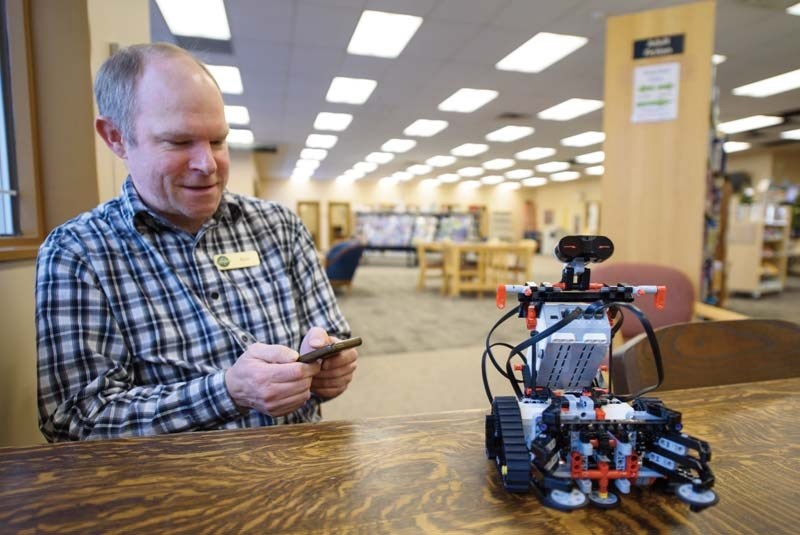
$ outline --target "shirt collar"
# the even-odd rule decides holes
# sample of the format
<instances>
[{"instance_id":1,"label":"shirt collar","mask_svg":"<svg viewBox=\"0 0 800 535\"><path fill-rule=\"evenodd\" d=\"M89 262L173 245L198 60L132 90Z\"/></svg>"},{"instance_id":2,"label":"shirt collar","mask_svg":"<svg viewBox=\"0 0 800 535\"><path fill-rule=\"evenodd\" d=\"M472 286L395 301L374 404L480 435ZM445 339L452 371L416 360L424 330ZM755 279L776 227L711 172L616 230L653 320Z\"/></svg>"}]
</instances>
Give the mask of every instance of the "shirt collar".
<instances>
[{"instance_id":1,"label":"shirt collar","mask_svg":"<svg viewBox=\"0 0 800 535\"><path fill-rule=\"evenodd\" d=\"M146 206L137 192L130 176L128 176L123 184L120 196L127 218L137 230L141 224L155 229L162 228L176 228L172 223ZM216 212L204 226L224 220L234 224L242 216L242 209L238 197L224 190L220 205Z\"/></svg>"}]
</instances>

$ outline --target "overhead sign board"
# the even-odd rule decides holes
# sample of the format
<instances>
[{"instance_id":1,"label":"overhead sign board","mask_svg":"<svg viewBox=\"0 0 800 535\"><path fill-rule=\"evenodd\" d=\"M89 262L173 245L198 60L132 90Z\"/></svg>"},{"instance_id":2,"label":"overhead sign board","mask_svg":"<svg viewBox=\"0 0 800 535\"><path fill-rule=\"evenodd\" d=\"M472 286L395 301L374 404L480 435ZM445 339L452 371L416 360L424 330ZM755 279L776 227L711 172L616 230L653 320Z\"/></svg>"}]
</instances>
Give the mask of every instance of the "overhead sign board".
<instances>
[{"instance_id":1,"label":"overhead sign board","mask_svg":"<svg viewBox=\"0 0 800 535\"><path fill-rule=\"evenodd\" d=\"M684 34L677 34L675 35L653 37L634 41L633 59L639 59L669 55L682 54L684 50Z\"/></svg>"}]
</instances>

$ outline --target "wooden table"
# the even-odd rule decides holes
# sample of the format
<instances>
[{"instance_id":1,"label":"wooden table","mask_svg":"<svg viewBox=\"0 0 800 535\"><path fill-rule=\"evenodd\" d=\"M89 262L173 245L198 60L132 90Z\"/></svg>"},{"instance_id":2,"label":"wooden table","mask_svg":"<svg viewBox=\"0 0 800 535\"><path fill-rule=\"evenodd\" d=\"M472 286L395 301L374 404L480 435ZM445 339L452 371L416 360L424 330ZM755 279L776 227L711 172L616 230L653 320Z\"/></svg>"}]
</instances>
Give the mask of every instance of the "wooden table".
<instances>
[{"instance_id":1,"label":"wooden table","mask_svg":"<svg viewBox=\"0 0 800 535\"><path fill-rule=\"evenodd\" d=\"M720 504L697 514L677 499L657 492L634 490L617 509L605 511L590 507L567 514L542 507L534 495L512 495L502 489L493 464L484 457L484 411L477 410L384 419L217 432L0 450L0 524L2 532L115 533L443 533L632 533L655 532L694 533L795 533L800 516L800 432L798 428L800 378L738 385L669 392L660 396L673 408L683 412L686 431L711 442Z\"/></svg>"},{"instance_id":2,"label":"wooden table","mask_svg":"<svg viewBox=\"0 0 800 535\"><path fill-rule=\"evenodd\" d=\"M524 284L532 275L533 256L537 248L536 241L522 241L517 243L470 242L456 243L443 243L444 271L446 290L450 296L458 296L462 291L494 292L499 284Z\"/></svg>"}]
</instances>

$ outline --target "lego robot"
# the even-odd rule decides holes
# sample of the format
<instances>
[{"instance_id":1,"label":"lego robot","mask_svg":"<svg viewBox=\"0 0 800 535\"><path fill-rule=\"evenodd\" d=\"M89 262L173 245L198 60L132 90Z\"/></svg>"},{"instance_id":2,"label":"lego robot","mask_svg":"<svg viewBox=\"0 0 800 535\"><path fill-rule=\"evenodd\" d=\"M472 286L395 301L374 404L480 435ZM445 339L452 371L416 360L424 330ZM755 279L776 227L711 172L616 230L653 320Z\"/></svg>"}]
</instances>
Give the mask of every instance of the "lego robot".
<instances>
[{"instance_id":1,"label":"lego robot","mask_svg":"<svg viewBox=\"0 0 800 535\"><path fill-rule=\"evenodd\" d=\"M497 306L504 309L506 295L516 295L519 305L502 317L489 332L482 361L484 386L492 408L486 419L486 456L495 462L504 487L511 492L537 491L545 505L567 511L590 504L607 509L619 504L619 494L629 494L632 486L662 485L697 512L718 502L718 497L712 489L715 480L710 468L711 450L706 442L682 433L681 414L666 407L660 400L642 396L660 385L663 379L660 352L651 326L639 309L632 304L637 297L653 294L660 309L664 304L666 288L662 286L605 285L591 282L589 264L602 262L612 256L614 244L605 236L568 236L559 241L554 255L565 264L560 284L501 285L498 289ZM613 394L608 387L610 371L605 363L613 336L621 325L623 309L640 319L651 345L659 382L626 397ZM516 346L491 342L492 333L500 324L514 315L524 319L531 336ZM497 370L509 380L516 396L492 397L487 378L487 356ZM510 349L505 369L499 365L492 351L500 345Z\"/></svg>"}]
</instances>

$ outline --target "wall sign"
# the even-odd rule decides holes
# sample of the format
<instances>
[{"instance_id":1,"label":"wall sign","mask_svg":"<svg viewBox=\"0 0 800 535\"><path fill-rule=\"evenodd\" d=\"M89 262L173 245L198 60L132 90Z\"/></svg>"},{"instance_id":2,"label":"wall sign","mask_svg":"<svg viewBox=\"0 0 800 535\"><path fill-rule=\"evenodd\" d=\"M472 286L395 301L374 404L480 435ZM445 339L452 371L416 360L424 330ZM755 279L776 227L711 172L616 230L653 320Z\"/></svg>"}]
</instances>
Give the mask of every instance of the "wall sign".
<instances>
[{"instance_id":1,"label":"wall sign","mask_svg":"<svg viewBox=\"0 0 800 535\"><path fill-rule=\"evenodd\" d=\"M682 54L684 50L684 34L675 34L677 35L661 36L638 40L634 41L633 59L640 59L667 55Z\"/></svg>"},{"instance_id":2,"label":"wall sign","mask_svg":"<svg viewBox=\"0 0 800 535\"><path fill-rule=\"evenodd\" d=\"M669 62L635 67L633 81L633 108L631 120L634 123L668 121L677 119L680 78L680 64L676 62Z\"/></svg>"}]
</instances>

